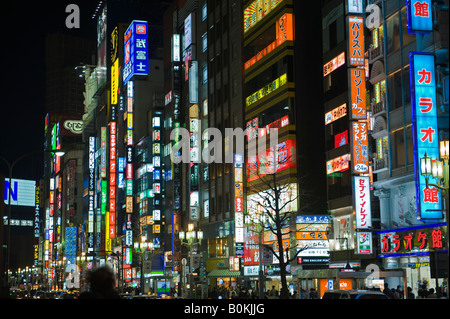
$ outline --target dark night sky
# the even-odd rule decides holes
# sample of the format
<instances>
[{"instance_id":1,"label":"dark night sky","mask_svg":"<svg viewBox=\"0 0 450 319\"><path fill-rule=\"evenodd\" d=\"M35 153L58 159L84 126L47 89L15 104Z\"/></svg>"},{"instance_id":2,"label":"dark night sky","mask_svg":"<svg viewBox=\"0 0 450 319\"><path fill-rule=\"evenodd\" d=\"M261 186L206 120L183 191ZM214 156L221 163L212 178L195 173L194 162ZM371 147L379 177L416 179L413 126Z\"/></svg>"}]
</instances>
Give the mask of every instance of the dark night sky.
<instances>
[{"instance_id":1,"label":"dark night sky","mask_svg":"<svg viewBox=\"0 0 450 319\"><path fill-rule=\"evenodd\" d=\"M43 149L43 140L45 92L45 45L45 36L59 30L73 35L84 36L95 39L95 21L91 18L98 1L94 0L28 1L14 1L7 5L2 5L0 21L1 25L1 68L2 74L1 78L0 121L0 156L6 157L10 163L20 156L31 151ZM13 177L28 179L38 179L42 174L42 161L43 155L37 154L36 156L25 159L18 164L14 170ZM77 4L80 9L80 29L68 29L65 25L65 20L70 13L65 12L66 6L71 3ZM7 174L7 166L0 160L0 172Z\"/></svg>"}]
</instances>

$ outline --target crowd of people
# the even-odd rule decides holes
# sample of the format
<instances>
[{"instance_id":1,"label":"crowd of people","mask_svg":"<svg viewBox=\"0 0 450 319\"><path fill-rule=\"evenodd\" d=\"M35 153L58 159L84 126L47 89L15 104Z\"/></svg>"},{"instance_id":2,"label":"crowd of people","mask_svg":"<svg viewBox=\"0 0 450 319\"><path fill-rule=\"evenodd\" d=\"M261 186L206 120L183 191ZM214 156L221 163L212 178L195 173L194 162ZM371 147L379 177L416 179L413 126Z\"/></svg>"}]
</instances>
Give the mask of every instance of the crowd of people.
<instances>
[{"instance_id":1,"label":"crowd of people","mask_svg":"<svg viewBox=\"0 0 450 319\"><path fill-rule=\"evenodd\" d=\"M390 286L386 282L383 292L385 294L391 299L438 299L436 298L448 299L447 292L442 290L440 286L436 290L433 288L428 289L426 284L419 285L418 296L415 295L412 288L408 286L405 294L400 285L398 285L396 289L388 287Z\"/></svg>"}]
</instances>

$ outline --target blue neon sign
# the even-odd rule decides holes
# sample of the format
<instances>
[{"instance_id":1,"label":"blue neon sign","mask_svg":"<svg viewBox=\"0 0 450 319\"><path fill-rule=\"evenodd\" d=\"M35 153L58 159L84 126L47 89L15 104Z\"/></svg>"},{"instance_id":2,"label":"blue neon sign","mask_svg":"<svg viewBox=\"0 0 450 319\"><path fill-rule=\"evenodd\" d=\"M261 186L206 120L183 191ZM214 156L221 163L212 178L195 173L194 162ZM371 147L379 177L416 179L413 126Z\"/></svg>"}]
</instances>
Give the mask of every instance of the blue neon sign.
<instances>
[{"instance_id":1,"label":"blue neon sign","mask_svg":"<svg viewBox=\"0 0 450 319\"><path fill-rule=\"evenodd\" d=\"M149 71L148 46L148 25L147 21L133 20L124 35L124 61L123 80L123 84L126 84L133 76L137 75L144 76L148 75Z\"/></svg>"},{"instance_id":2,"label":"blue neon sign","mask_svg":"<svg viewBox=\"0 0 450 319\"><path fill-rule=\"evenodd\" d=\"M410 62L411 101L412 113L413 142L414 150L414 164L416 195L417 217L419 220L434 219L439 219L443 218L441 194L437 188L433 187L426 188L426 184L425 177L421 175L420 160L426 153L429 158L436 159L439 155L439 148L437 118L436 89L435 78L434 55L427 53L410 52L409 58Z\"/></svg>"},{"instance_id":3,"label":"blue neon sign","mask_svg":"<svg viewBox=\"0 0 450 319\"><path fill-rule=\"evenodd\" d=\"M432 14L433 8L430 0L407 0L407 15L408 33L413 34L430 34L433 30L433 23Z\"/></svg>"}]
</instances>

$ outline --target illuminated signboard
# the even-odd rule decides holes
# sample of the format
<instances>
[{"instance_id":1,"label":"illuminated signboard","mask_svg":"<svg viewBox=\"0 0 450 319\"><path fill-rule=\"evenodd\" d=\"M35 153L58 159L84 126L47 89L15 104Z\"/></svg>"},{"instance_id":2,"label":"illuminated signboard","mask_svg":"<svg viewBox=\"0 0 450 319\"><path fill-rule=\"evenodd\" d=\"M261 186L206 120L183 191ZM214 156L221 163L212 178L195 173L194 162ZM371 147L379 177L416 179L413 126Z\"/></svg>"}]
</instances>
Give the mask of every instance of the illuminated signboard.
<instances>
[{"instance_id":1,"label":"illuminated signboard","mask_svg":"<svg viewBox=\"0 0 450 319\"><path fill-rule=\"evenodd\" d=\"M117 168L116 170L117 162L116 156L117 152L117 140L116 142L117 134L117 126L116 122L110 122L110 168L109 173L110 171L109 186L109 200L110 198L109 207L109 238L115 238L115 226L116 204L116 176Z\"/></svg>"},{"instance_id":2,"label":"illuminated signboard","mask_svg":"<svg viewBox=\"0 0 450 319\"><path fill-rule=\"evenodd\" d=\"M235 209L235 240L236 246L243 249L236 249L236 257L240 258L244 257L244 219L244 211L243 190L242 177L242 173L244 162L243 154L235 153L234 156L234 169L235 195L234 199L235 201L234 205Z\"/></svg>"},{"instance_id":3,"label":"illuminated signboard","mask_svg":"<svg viewBox=\"0 0 450 319\"><path fill-rule=\"evenodd\" d=\"M416 206L419 219L438 219L443 218L442 203L441 193L437 188L433 187L426 188L426 183L425 178L421 173L420 160L426 155L433 160L439 157L439 147L437 117L436 85L434 57L432 54L411 52L410 57L411 107L413 130L414 162L416 197Z\"/></svg>"},{"instance_id":4,"label":"illuminated signboard","mask_svg":"<svg viewBox=\"0 0 450 319\"><path fill-rule=\"evenodd\" d=\"M16 179L12 179L11 184L9 178L5 178L4 204L8 205L9 195L11 196L10 201L12 206L25 206L34 207L36 203L36 192L35 188L36 186L36 182L31 180Z\"/></svg>"},{"instance_id":5,"label":"illuminated signboard","mask_svg":"<svg viewBox=\"0 0 450 319\"><path fill-rule=\"evenodd\" d=\"M446 223L438 223L425 226L415 226L407 228L401 228L392 230L378 231L377 233L380 237L382 255L378 255L378 258L388 257L393 255L398 256L405 254L409 255L422 254L427 251L444 249L446 248L445 229Z\"/></svg>"},{"instance_id":6,"label":"illuminated signboard","mask_svg":"<svg viewBox=\"0 0 450 319\"><path fill-rule=\"evenodd\" d=\"M348 130L347 130L343 132L335 135L335 148L337 148L339 147L347 144L349 140L348 139Z\"/></svg>"},{"instance_id":7,"label":"illuminated signboard","mask_svg":"<svg viewBox=\"0 0 450 319\"><path fill-rule=\"evenodd\" d=\"M244 33L251 29L255 24L261 20L268 14L277 6L283 1L281 0L275 0L267 1L255 0L248 6L244 10Z\"/></svg>"},{"instance_id":8,"label":"illuminated signboard","mask_svg":"<svg viewBox=\"0 0 450 319\"><path fill-rule=\"evenodd\" d=\"M294 41L293 32L293 15L290 13L285 13L276 23L276 40L271 43L266 47L260 51L254 56L244 63L244 69L246 70L278 47L286 41Z\"/></svg>"},{"instance_id":9,"label":"illuminated signboard","mask_svg":"<svg viewBox=\"0 0 450 319\"><path fill-rule=\"evenodd\" d=\"M365 74L365 70L361 68L349 68L350 77L349 75L350 83L351 119L367 119L366 93Z\"/></svg>"},{"instance_id":10,"label":"illuminated signboard","mask_svg":"<svg viewBox=\"0 0 450 319\"><path fill-rule=\"evenodd\" d=\"M106 144L107 128L105 127L101 127L101 155L100 153L101 159L101 176L102 178L106 178Z\"/></svg>"},{"instance_id":11,"label":"illuminated signboard","mask_svg":"<svg viewBox=\"0 0 450 319\"><path fill-rule=\"evenodd\" d=\"M117 104L118 102L118 95L119 75L119 59L117 58L113 64L111 68L111 104Z\"/></svg>"},{"instance_id":12,"label":"illuminated signboard","mask_svg":"<svg viewBox=\"0 0 450 319\"><path fill-rule=\"evenodd\" d=\"M172 39L172 62L180 62L180 57L181 39L180 34L173 34Z\"/></svg>"},{"instance_id":13,"label":"illuminated signboard","mask_svg":"<svg viewBox=\"0 0 450 319\"><path fill-rule=\"evenodd\" d=\"M431 0L407 0L407 17L408 33L413 34L430 34L433 30L433 21L432 16L433 8Z\"/></svg>"},{"instance_id":14,"label":"illuminated signboard","mask_svg":"<svg viewBox=\"0 0 450 319\"><path fill-rule=\"evenodd\" d=\"M184 50L186 50L192 43L192 37L193 31L192 33L193 23L193 16L191 12L185 19L184 22Z\"/></svg>"},{"instance_id":15,"label":"illuminated signboard","mask_svg":"<svg viewBox=\"0 0 450 319\"><path fill-rule=\"evenodd\" d=\"M357 243L357 254L372 254L373 250L372 233L370 232L357 232L356 236L357 240L356 245Z\"/></svg>"},{"instance_id":16,"label":"illuminated signboard","mask_svg":"<svg viewBox=\"0 0 450 319\"><path fill-rule=\"evenodd\" d=\"M353 189L354 203L356 219L356 229L367 229L372 226L371 221L371 210L370 187L370 178L367 176L353 176Z\"/></svg>"},{"instance_id":17,"label":"illuminated signboard","mask_svg":"<svg viewBox=\"0 0 450 319\"><path fill-rule=\"evenodd\" d=\"M257 179L268 174L273 174L275 170L275 172L279 172L287 169L296 167L296 140L287 140L287 141L277 144L275 151L271 148L266 150L266 156L267 162L265 163L260 160L257 155L248 155L247 176L247 181L252 181ZM274 163L277 165L274 168Z\"/></svg>"},{"instance_id":18,"label":"illuminated signboard","mask_svg":"<svg viewBox=\"0 0 450 319\"><path fill-rule=\"evenodd\" d=\"M285 73L278 78L273 81L272 82L246 98L246 105L247 107L266 96L267 95L275 91L285 84L287 83L287 74Z\"/></svg>"},{"instance_id":19,"label":"illuminated signboard","mask_svg":"<svg viewBox=\"0 0 450 319\"><path fill-rule=\"evenodd\" d=\"M346 154L341 156L340 156L329 161L327 161L326 166L327 175L329 175L336 172L340 172L349 169L350 154Z\"/></svg>"},{"instance_id":20,"label":"illuminated signboard","mask_svg":"<svg viewBox=\"0 0 450 319\"><path fill-rule=\"evenodd\" d=\"M369 159L368 136L368 126L367 122L357 121L351 123L351 136L352 158L352 169L354 173L360 174L364 174L369 173Z\"/></svg>"},{"instance_id":21,"label":"illuminated signboard","mask_svg":"<svg viewBox=\"0 0 450 319\"><path fill-rule=\"evenodd\" d=\"M345 64L345 52L343 52L337 56L330 61L323 65L323 74L324 78L326 76L341 66Z\"/></svg>"},{"instance_id":22,"label":"illuminated signboard","mask_svg":"<svg viewBox=\"0 0 450 319\"><path fill-rule=\"evenodd\" d=\"M363 1L361 0L347 0L347 12L350 13L362 13L364 12Z\"/></svg>"},{"instance_id":23,"label":"illuminated signboard","mask_svg":"<svg viewBox=\"0 0 450 319\"><path fill-rule=\"evenodd\" d=\"M348 19L349 44L348 49L349 54L348 55L349 62L349 66L365 66L364 53L365 55L364 46L364 22L363 17L355 16L349 16Z\"/></svg>"},{"instance_id":24,"label":"illuminated signboard","mask_svg":"<svg viewBox=\"0 0 450 319\"><path fill-rule=\"evenodd\" d=\"M148 75L149 71L148 52L148 23L144 21L133 20L124 35L124 56L123 83L125 84L135 75Z\"/></svg>"},{"instance_id":25,"label":"illuminated signboard","mask_svg":"<svg viewBox=\"0 0 450 319\"><path fill-rule=\"evenodd\" d=\"M344 102L344 104L340 106L325 114L325 125L329 124L330 123L347 115L347 106Z\"/></svg>"}]
</instances>

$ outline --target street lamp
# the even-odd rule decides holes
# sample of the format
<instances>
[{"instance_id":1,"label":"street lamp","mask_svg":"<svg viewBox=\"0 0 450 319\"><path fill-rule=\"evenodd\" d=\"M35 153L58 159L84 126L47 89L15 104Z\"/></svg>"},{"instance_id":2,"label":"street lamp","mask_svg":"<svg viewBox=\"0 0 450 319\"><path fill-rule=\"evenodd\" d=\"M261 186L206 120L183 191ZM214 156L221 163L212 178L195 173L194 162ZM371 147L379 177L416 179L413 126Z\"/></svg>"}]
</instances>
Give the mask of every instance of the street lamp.
<instances>
[{"instance_id":1,"label":"street lamp","mask_svg":"<svg viewBox=\"0 0 450 319\"><path fill-rule=\"evenodd\" d=\"M201 240L203 239L203 231L200 230L196 231L193 223L189 223L188 226L188 232L182 231L178 233L181 244L189 247L189 255L187 256L190 256L191 260L190 266L192 267L192 260L193 256L192 251L192 247L194 247L201 244ZM183 283L186 283L185 274L184 270L183 273ZM190 270L190 276L191 274L190 280L192 283L193 279L192 273ZM196 250L193 252L196 253ZM185 264L184 267L186 267ZM192 287L189 288L192 289ZM184 241L186 240L187 242Z\"/></svg>"}]
</instances>

